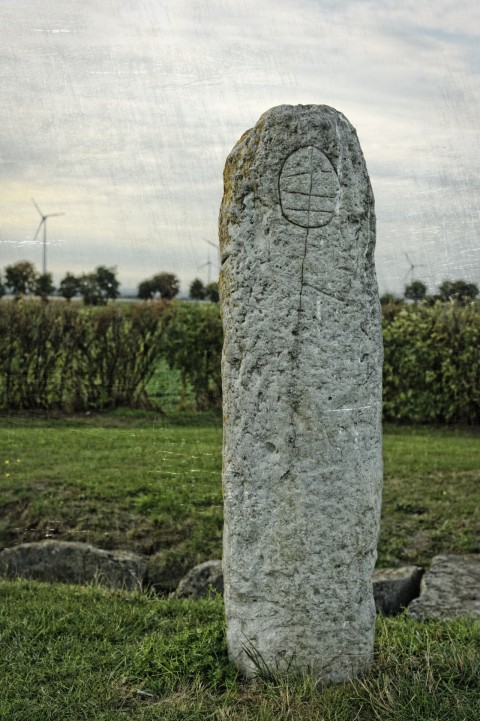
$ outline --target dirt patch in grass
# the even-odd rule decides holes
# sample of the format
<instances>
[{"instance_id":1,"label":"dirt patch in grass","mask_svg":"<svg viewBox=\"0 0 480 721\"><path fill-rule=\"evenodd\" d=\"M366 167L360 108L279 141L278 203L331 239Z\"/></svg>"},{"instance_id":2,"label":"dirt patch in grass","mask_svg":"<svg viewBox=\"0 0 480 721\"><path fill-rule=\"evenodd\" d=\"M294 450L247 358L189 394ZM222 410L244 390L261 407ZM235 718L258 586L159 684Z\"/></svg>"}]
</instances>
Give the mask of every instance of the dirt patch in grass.
<instances>
[{"instance_id":1,"label":"dirt patch in grass","mask_svg":"<svg viewBox=\"0 0 480 721\"><path fill-rule=\"evenodd\" d=\"M155 524L147 521L144 517L121 509L106 513L98 510L93 516L85 513L85 508L78 504L76 508L70 506L62 516L39 516L33 503L10 503L2 509L2 524L0 539L2 546L12 546L17 544L41 541L47 539L85 542L107 549L124 548L127 544L130 550L144 554L154 553L166 539L173 543L170 534L165 528L161 539L155 539Z\"/></svg>"},{"instance_id":2,"label":"dirt patch in grass","mask_svg":"<svg viewBox=\"0 0 480 721\"><path fill-rule=\"evenodd\" d=\"M395 566L410 564L427 566L436 554L463 554L480 552L480 471L457 471L451 470L427 474L419 473L412 477L390 477L386 474L384 485L381 530L379 544L379 566Z\"/></svg>"}]
</instances>

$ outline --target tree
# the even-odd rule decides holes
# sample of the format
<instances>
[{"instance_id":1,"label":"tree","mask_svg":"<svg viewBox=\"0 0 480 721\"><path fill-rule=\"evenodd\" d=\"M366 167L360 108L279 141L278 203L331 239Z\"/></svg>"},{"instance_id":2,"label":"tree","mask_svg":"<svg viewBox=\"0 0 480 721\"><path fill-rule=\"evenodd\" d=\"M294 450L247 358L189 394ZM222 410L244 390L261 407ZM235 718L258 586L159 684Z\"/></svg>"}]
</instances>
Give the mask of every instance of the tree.
<instances>
[{"instance_id":1,"label":"tree","mask_svg":"<svg viewBox=\"0 0 480 721\"><path fill-rule=\"evenodd\" d=\"M180 286L179 280L175 274L163 272L141 282L138 287L138 297L145 300L154 298L157 292L161 298L169 300L173 299L178 294Z\"/></svg>"},{"instance_id":2,"label":"tree","mask_svg":"<svg viewBox=\"0 0 480 721\"><path fill-rule=\"evenodd\" d=\"M30 293L35 293L37 277L37 273L33 264L27 261L20 261L5 268L5 284L17 298L22 295Z\"/></svg>"},{"instance_id":3,"label":"tree","mask_svg":"<svg viewBox=\"0 0 480 721\"><path fill-rule=\"evenodd\" d=\"M401 300L393 294L389 292L387 292L380 296L380 302L382 306L384 305L388 305L395 304L401 302Z\"/></svg>"},{"instance_id":4,"label":"tree","mask_svg":"<svg viewBox=\"0 0 480 721\"><path fill-rule=\"evenodd\" d=\"M115 268L107 268L104 266L98 266L94 272L81 275L78 279L78 289L86 305L106 305L109 299L114 300L119 294L118 288L120 284L115 277Z\"/></svg>"},{"instance_id":5,"label":"tree","mask_svg":"<svg viewBox=\"0 0 480 721\"><path fill-rule=\"evenodd\" d=\"M206 286L205 291L206 296L211 300L211 302L217 303L219 300L218 283L214 282L211 282Z\"/></svg>"},{"instance_id":6,"label":"tree","mask_svg":"<svg viewBox=\"0 0 480 721\"><path fill-rule=\"evenodd\" d=\"M141 282L138 286L138 298L144 300L149 300L153 298L155 292L151 281L152 280L146 280Z\"/></svg>"},{"instance_id":7,"label":"tree","mask_svg":"<svg viewBox=\"0 0 480 721\"><path fill-rule=\"evenodd\" d=\"M6 291L6 289L1 276L0 274L0 298L1 298L5 295Z\"/></svg>"},{"instance_id":8,"label":"tree","mask_svg":"<svg viewBox=\"0 0 480 721\"><path fill-rule=\"evenodd\" d=\"M467 282L460 279L455 281L446 280L441 283L438 290L441 301L455 300L460 303L464 303L475 299L479 293L479 289L476 284Z\"/></svg>"},{"instance_id":9,"label":"tree","mask_svg":"<svg viewBox=\"0 0 480 721\"><path fill-rule=\"evenodd\" d=\"M48 296L54 293L55 289L53 282L52 274L47 272L38 276L36 280L35 289L35 295L39 296L44 302L48 302Z\"/></svg>"},{"instance_id":10,"label":"tree","mask_svg":"<svg viewBox=\"0 0 480 721\"><path fill-rule=\"evenodd\" d=\"M178 294L180 287L180 282L176 275L171 273L164 272L154 276L152 279L152 285L155 291L159 293L162 298L170 300L174 298Z\"/></svg>"},{"instance_id":11,"label":"tree","mask_svg":"<svg viewBox=\"0 0 480 721\"><path fill-rule=\"evenodd\" d=\"M103 298L97 283L96 274L93 272L91 273L82 274L78 279L78 290L83 299L85 305L105 305L106 303Z\"/></svg>"},{"instance_id":12,"label":"tree","mask_svg":"<svg viewBox=\"0 0 480 721\"><path fill-rule=\"evenodd\" d=\"M107 300L109 299L114 300L120 295L118 288L120 284L115 275L116 273L116 267L108 268L104 266L98 266L95 271L97 283L103 298Z\"/></svg>"},{"instance_id":13,"label":"tree","mask_svg":"<svg viewBox=\"0 0 480 721\"><path fill-rule=\"evenodd\" d=\"M198 300L202 300L205 298L206 292L205 286L201 280L196 277L192 282L190 286L189 293L191 299Z\"/></svg>"},{"instance_id":14,"label":"tree","mask_svg":"<svg viewBox=\"0 0 480 721\"><path fill-rule=\"evenodd\" d=\"M59 290L59 294L68 301L69 301L78 293L79 289L79 279L72 274L68 272L67 273L60 283Z\"/></svg>"},{"instance_id":15,"label":"tree","mask_svg":"<svg viewBox=\"0 0 480 721\"><path fill-rule=\"evenodd\" d=\"M421 281L417 280L413 281L408 285L405 288L404 294L405 298L411 300L415 302L423 300L425 297L427 289L425 284Z\"/></svg>"}]
</instances>

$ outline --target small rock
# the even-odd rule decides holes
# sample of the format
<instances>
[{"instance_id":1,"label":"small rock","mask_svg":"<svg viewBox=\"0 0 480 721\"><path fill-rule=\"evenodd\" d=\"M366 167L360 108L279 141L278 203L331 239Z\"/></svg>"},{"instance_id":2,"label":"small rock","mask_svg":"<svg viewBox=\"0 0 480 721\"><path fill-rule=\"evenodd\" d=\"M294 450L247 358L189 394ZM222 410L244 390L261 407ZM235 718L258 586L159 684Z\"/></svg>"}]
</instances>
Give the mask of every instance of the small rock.
<instances>
[{"instance_id":1,"label":"small rock","mask_svg":"<svg viewBox=\"0 0 480 721\"><path fill-rule=\"evenodd\" d=\"M147 564L145 557L126 551L106 551L84 543L47 540L47 541L27 543L0 550L0 575L32 579L50 582L61 582L75 584L83 584L94 581L105 586L134 590L139 588L144 582Z\"/></svg>"},{"instance_id":2,"label":"small rock","mask_svg":"<svg viewBox=\"0 0 480 721\"><path fill-rule=\"evenodd\" d=\"M480 554L440 556L433 557L430 569L426 572L422 579L420 596L411 603L408 609L409 614L415 619L424 620L439 618L448 618L461 615L472 615L480 618Z\"/></svg>"},{"instance_id":3,"label":"small rock","mask_svg":"<svg viewBox=\"0 0 480 721\"><path fill-rule=\"evenodd\" d=\"M406 566L408 567L378 569L374 571L373 580L373 584L375 604L377 613L381 613L388 616L396 615L409 605L412 600L418 597L420 590L420 584L424 569L417 566Z\"/></svg>"},{"instance_id":4,"label":"small rock","mask_svg":"<svg viewBox=\"0 0 480 721\"><path fill-rule=\"evenodd\" d=\"M175 595L179 598L199 598L207 595L210 586L213 586L219 593L223 593L223 585L222 560L211 560L200 564L191 569L185 577L179 582Z\"/></svg>"}]
</instances>

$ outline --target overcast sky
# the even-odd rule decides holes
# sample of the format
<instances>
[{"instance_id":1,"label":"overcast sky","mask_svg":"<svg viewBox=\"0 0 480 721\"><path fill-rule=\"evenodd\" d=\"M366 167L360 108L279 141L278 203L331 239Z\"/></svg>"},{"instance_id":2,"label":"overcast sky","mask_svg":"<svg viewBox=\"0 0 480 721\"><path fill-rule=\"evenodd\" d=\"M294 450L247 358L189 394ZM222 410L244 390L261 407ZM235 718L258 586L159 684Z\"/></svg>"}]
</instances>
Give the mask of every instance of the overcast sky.
<instances>
[{"instance_id":1,"label":"overcast sky","mask_svg":"<svg viewBox=\"0 0 480 721\"><path fill-rule=\"evenodd\" d=\"M141 280L159 271L177 272L185 292L194 277L217 276L217 228L224 160L236 141L268 108L280 104L327 104L344 113L357 130L374 189L377 218L377 272L381 291L400 291L411 276L424 280L432 291L445 277L480 282L480 5L477 0L415 0L0 0L0 267L26 258L42 269L42 237L33 240L40 218L30 198L34 198L44 213L66 213L48 220L48 268L58 283L66 271L81 273L101 264L117 267L122 291L136 287Z\"/></svg>"}]
</instances>

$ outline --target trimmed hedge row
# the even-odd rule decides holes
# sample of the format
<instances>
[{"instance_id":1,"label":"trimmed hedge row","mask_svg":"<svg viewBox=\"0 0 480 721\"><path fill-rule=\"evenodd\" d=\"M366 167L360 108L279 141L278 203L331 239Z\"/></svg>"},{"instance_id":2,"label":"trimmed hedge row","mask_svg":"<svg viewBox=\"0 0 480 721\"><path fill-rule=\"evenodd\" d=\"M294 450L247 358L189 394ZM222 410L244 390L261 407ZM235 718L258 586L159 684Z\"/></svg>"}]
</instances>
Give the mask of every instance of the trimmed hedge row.
<instances>
[{"instance_id":1,"label":"trimmed hedge row","mask_svg":"<svg viewBox=\"0 0 480 721\"><path fill-rule=\"evenodd\" d=\"M0 407L4 409L63 409L68 411L114 407L120 405L138 405L146 400L145 387L154 370L169 314L164 303L125 307L111 305L98 308L85 308L74 304L58 302L46 304L41 302L22 301L2 303L0 307Z\"/></svg>"},{"instance_id":2,"label":"trimmed hedge row","mask_svg":"<svg viewBox=\"0 0 480 721\"><path fill-rule=\"evenodd\" d=\"M179 369L183 387L193 389L197 409L221 408L220 360L222 343L222 329L218 306L210 304L152 302L90 309L67 303L44 304L31 301L0 304L0 409L57 408L68 410L98 409L123 405L136 405L149 403L146 388L160 357L165 358L171 368ZM476 424L480 422L480 308L476 302L464 307L453 303L438 303L434 306L400 304L383 308L385 358L384 363L384 418L396 421Z\"/></svg>"},{"instance_id":3,"label":"trimmed hedge row","mask_svg":"<svg viewBox=\"0 0 480 721\"><path fill-rule=\"evenodd\" d=\"M478 424L480 420L480 307L476 302L466 306L446 302L430 307L419 305L406 305L384 310L383 330L384 348L383 410L385 419L398 421Z\"/></svg>"},{"instance_id":4,"label":"trimmed hedge row","mask_svg":"<svg viewBox=\"0 0 480 721\"><path fill-rule=\"evenodd\" d=\"M193 390L197 410L220 409L222 400L221 371L221 357L223 341L223 331L218 304L177 303L165 335L165 356L169 367L179 369L184 390L189 386Z\"/></svg>"}]
</instances>

